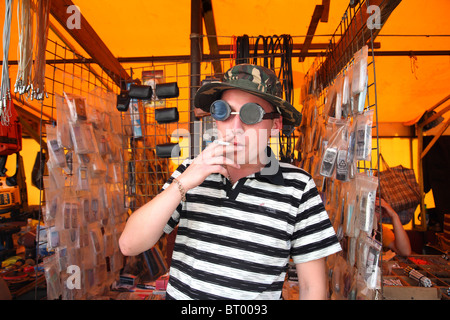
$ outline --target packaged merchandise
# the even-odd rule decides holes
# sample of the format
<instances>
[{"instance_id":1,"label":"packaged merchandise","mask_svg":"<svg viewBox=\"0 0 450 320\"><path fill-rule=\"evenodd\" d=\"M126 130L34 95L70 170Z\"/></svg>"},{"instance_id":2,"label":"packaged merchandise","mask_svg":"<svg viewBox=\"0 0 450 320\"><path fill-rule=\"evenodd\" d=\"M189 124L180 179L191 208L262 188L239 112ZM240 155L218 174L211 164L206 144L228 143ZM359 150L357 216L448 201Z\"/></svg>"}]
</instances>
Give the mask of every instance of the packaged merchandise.
<instances>
[{"instance_id":1,"label":"packaged merchandise","mask_svg":"<svg viewBox=\"0 0 450 320\"><path fill-rule=\"evenodd\" d=\"M380 280L379 276L381 271L380 268L380 261L382 244L370 237L365 233L361 233L358 242L358 269L364 280L368 289L376 289L380 288Z\"/></svg>"},{"instance_id":2,"label":"packaged merchandise","mask_svg":"<svg viewBox=\"0 0 450 320\"><path fill-rule=\"evenodd\" d=\"M358 173L356 176L356 217L357 227L362 231L364 231L370 234L372 232L374 219L375 205L376 194L378 185L378 177L369 176L364 173Z\"/></svg>"},{"instance_id":3,"label":"packaged merchandise","mask_svg":"<svg viewBox=\"0 0 450 320\"><path fill-rule=\"evenodd\" d=\"M338 153L340 152L340 158L341 162L339 165L339 179L346 181L349 175L344 172L348 167L347 153L348 145L348 131L349 121L345 119L330 118L326 127L327 136L326 134L326 146L323 154L320 174L327 177L332 177L334 173L334 169L336 165L336 161L338 157Z\"/></svg>"},{"instance_id":4,"label":"packaged merchandise","mask_svg":"<svg viewBox=\"0 0 450 320\"><path fill-rule=\"evenodd\" d=\"M367 70L368 52L368 45L362 47L359 51L354 54L354 61L353 66L352 81L351 88L353 95L363 92L367 84L367 80L368 74Z\"/></svg>"},{"instance_id":5,"label":"packaged merchandise","mask_svg":"<svg viewBox=\"0 0 450 320\"><path fill-rule=\"evenodd\" d=\"M373 116L374 110L370 110L356 116L355 125L355 160L361 160L370 161L371 157L372 147L372 136Z\"/></svg>"},{"instance_id":6,"label":"packaged merchandise","mask_svg":"<svg viewBox=\"0 0 450 320\"><path fill-rule=\"evenodd\" d=\"M70 117L70 121L73 122L87 120L87 99L84 97L77 95L69 93L64 92L64 96L69 110Z\"/></svg>"},{"instance_id":7,"label":"packaged merchandise","mask_svg":"<svg viewBox=\"0 0 450 320\"><path fill-rule=\"evenodd\" d=\"M46 126L47 138L47 145L49 153L49 160L53 166L61 167L62 168L66 166L66 159L64 150L63 146L60 145L57 139L57 132L56 127L47 124Z\"/></svg>"},{"instance_id":8,"label":"packaged merchandise","mask_svg":"<svg viewBox=\"0 0 450 320\"><path fill-rule=\"evenodd\" d=\"M47 141L49 149L48 174L44 179L45 204L43 214L46 231L46 248L53 258L44 260L48 290L48 299L88 299L96 295L105 292L123 267L124 260L118 248L118 236L113 229L122 230L128 214L125 205L121 166L123 162L122 149L121 115L103 111L116 103L110 94L104 94L96 88L87 98L67 93L55 97L58 120L58 126L47 125ZM77 290L70 282L73 278L66 269L71 266L80 270L82 283Z\"/></svg>"},{"instance_id":9,"label":"packaged merchandise","mask_svg":"<svg viewBox=\"0 0 450 320\"><path fill-rule=\"evenodd\" d=\"M57 124L56 128L57 132L57 136L56 137L59 145L67 149L72 149L73 146L70 134L69 122L71 118L69 107L64 97L55 93L55 102L57 118Z\"/></svg>"}]
</instances>

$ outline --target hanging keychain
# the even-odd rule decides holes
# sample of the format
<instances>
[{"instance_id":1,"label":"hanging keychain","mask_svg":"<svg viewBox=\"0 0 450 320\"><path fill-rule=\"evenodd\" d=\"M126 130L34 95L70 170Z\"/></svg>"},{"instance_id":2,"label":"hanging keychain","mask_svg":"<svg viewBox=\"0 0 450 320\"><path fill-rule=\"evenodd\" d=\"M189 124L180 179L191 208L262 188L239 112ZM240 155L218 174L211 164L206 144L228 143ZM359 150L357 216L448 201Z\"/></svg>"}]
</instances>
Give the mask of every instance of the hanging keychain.
<instances>
[{"instance_id":1,"label":"hanging keychain","mask_svg":"<svg viewBox=\"0 0 450 320\"><path fill-rule=\"evenodd\" d=\"M8 115L9 115L8 108L10 104L9 101L11 101L10 89L9 68L8 62L9 58L10 37L11 31L12 9L12 0L5 0L5 17L3 33L3 54L2 71L1 88L0 109L0 113L1 123L6 126L9 124L9 120Z\"/></svg>"},{"instance_id":2,"label":"hanging keychain","mask_svg":"<svg viewBox=\"0 0 450 320\"><path fill-rule=\"evenodd\" d=\"M16 81L14 88L14 92L21 95L29 92L31 88L31 81L33 62L33 9L31 0L18 0L17 7L18 33L19 33L18 52L19 57Z\"/></svg>"}]
</instances>

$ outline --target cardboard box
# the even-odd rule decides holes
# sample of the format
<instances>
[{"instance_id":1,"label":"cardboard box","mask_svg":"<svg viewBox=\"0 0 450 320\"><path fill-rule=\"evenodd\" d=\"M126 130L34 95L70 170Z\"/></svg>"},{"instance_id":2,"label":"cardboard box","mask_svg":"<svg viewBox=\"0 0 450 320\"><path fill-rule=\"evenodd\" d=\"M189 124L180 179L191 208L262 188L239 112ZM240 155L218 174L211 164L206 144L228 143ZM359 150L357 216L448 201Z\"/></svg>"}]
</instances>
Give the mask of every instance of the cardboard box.
<instances>
[{"instance_id":1,"label":"cardboard box","mask_svg":"<svg viewBox=\"0 0 450 320\"><path fill-rule=\"evenodd\" d=\"M439 289L435 287L416 287L394 286L383 286L383 298L387 300L441 300L441 293Z\"/></svg>"}]
</instances>

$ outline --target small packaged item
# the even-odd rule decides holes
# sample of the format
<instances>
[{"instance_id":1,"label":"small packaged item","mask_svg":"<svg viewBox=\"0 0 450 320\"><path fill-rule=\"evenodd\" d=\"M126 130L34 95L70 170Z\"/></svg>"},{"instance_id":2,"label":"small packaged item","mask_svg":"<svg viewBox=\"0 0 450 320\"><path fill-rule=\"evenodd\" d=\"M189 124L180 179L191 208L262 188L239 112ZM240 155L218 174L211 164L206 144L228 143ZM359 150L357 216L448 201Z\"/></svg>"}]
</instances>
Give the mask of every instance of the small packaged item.
<instances>
[{"instance_id":1,"label":"small packaged item","mask_svg":"<svg viewBox=\"0 0 450 320\"><path fill-rule=\"evenodd\" d=\"M82 191L80 190L88 191L90 187L89 186L89 170L87 166L85 165L80 164L78 167L76 174L77 180L77 184L75 188L76 191Z\"/></svg>"},{"instance_id":2,"label":"small packaged item","mask_svg":"<svg viewBox=\"0 0 450 320\"><path fill-rule=\"evenodd\" d=\"M70 127L71 131L71 135L74 147L74 151L78 154L83 154L92 153L96 152L96 142L91 123L71 123Z\"/></svg>"},{"instance_id":3,"label":"small packaged item","mask_svg":"<svg viewBox=\"0 0 450 320\"><path fill-rule=\"evenodd\" d=\"M50 251L53 249L57 248L60 244L60 235L58 229L57 231L55 226L52 226L47 229L47 240L48 238L47 246L47 250Z\"/></svg>"},{"instance_id":4,"label":"small packaged item","mask_svg":"<svg viewBox=\"0 0 450 320\"><path fill-rule=\"evenodd\" d=\"M322 161L320 172L321 176L331 177L334 171L334 169L336 161L337 153L337 149L335 148L327 148L325 151Z\"/></svg>"},{"instance_id":5,"label":"small packaged item","mask_svg":"<svg viewBox=\"0 0 450 320\"><path fill-rule=\"evenodd\" d=\"M62 293L60 274L58 264L58 258L56 254L44 258L44 271L47 287L47 300L58 300Z\"/></svg>"},{"instance_id":6,"label":"small packaged item","mask_svg":"<svg viewBox=\"0 0 450 320\"><path fill-rule=\"evenodd\" d=\"M327 125L326 146L323 154L320 172L320 174L326 177L332 177L338 156L338 152L340 151L340 160L344 161L341 166L340 178L345 178L346 174L342 177L343 172L347 166L348 168L347 159L348 131L349 120L345 119L338 119L330 117Z\"/></svg>"},{"instance_id":7,"label":"small packaged item","mask_svg":"<svg viewBox=\"0 0 450 320\"><path fill-rule=\"evenodd\" d=\"M336 179L342 181L348 181L349 179L349 163L347 158L348 152L347 148L343 147L338 149L337 157L336 162Z\"/></svg>"},{"instance_id":8,"label":"small packaged item","mask_svg":"<svg viewBox=\"0 0 450 320\"><path fill-rule=\"evenodd\" d=\"M355 156L356 160L361 160L370 161L371 157L372 147L372 136L373 114L373 110L370 110L362 114L356 116L355 137Z\"/></svg>"},{"instance_id":9,"label":"small packaged item","mask_svg":"<svg viewBox=\"0 0 450 320\"><path fill-rule=\"evenodd\" d=\"M357 99L357 109L358 113L360 113L364 112L366 102L367 92L367 86L365 86L362 92L358 94ZM367 78L366 81L367 83Z\"/></svg>"},{"instance_id":10,"label":"small packaged item","mask_svg":"<svg viewBox=\"0 0 450 320\"><path fill-rule=\"evenodd\" d=\"M91 222L90 211L90 198L88 197L84 197L80 199L81 210L84 222L83 225L89 224Z\"/></svg>"},{"instance_id":11,"label":"small packaged item","mask_svg":"<svg viewBox=\"0 0 450 320\"><path fill-rule=\"evenodd\" d=\"M56 166L62 168L66 166L66 159L64 151L64 148L58 143L56 130L57 131L56 127L47 124L46 126L47 138L47 145L49 152L49 161Z\"/></svg>"},{"instance_id":12,"label":"small packaged item","mask_svg":"<svg viewBox=\"0 0 450 320\"><path fill-rule=\"evenodd\" d=\"M78 228L79 226L80 221L79 214L80 213L79 206L78 202L74 201L72 204L71 213L71 228Z\"/></svg>"},{"instance_id":13,"label":"small packaged item","mask_svg":"<svg viewBox=\"0 0 450 320\"><path fill-rule=\"evenodd\" d=\"M67 201L65 201L63 205L63 213L62 211L63 217L63 229L70 229L71 225L71 217L72 203Z\"/></svg>"},{"instance_id":14,"label":"small packaged item","mask_svg":"<svg viewBox=\"0 0 450 320\"><path fill-rule=\"evenodd\" d=\"M380 288L379 274L380 272L380 262L381 250L382 246L379 242L374 239L363 233L362 233L359 239L358 252L358 269L363 277L368 289L376 289Z\"/></svg>"},{"instance_id":15,"label":"small packaged item","mask_svg":"<svg viewBox=\"0 0 450 320\"><path fill-rule=\"evenodd\" d=\"M87 99L84 97L73 94L67 93L64 92L64 97L65 95L66 102L69 108L71 119L72 122L81 121L87 120Z\"/></svg>"},{"instance_id":16,"label":"small packaged item","mask_svg":"<svg viewBox=\"0 0 450 320\"><path fill-rule=\"evenodd\" d=\"M353 95L363 92L363 91L366 86L368 74L367 70L368 52L368 46L366 45L360 50L354 54L354 61L353 68L352 83L351 88Z\"/></svg>"},{"instance_id":17,"label":"small packaged item","mask_svg":"<svg viewBox=\"0 0 450 320\"><path fill-rule=\"evenodd\" d=\"M353 70L353 65L349 65L345 72L342 88L342 114L344 118L348 118L347 117L351 112L351 86Z\"/></svg>"},{"instance_id":18,"label":"small packaged item","mask_svg":"<svg viewBox=\"0 0 450 320\"><path fill-rule=\"evenodd\" d=\"M357 237L355 226L356 222L355 204L356 206L356 181L351 181L353 182L348 183L347 190L347 205L345 209L344 216L344 231L346 236L351 237Z\"/></svg>"},{"instance_id":19,"label":"small packaged item","mask_svg":"<svg viewBox=\"0 0 450 320\"><path fill-rule=\"evenodd\" d=\"M99 206L99 202L98 198L94 196L94 197L91 198L90 218L90 221L97 221L100 219Z\"/></svg>"},{"instance_id":20,"label":"small packaged item","mask_svg":"<svg viewBox=\"0 0 450 320\"><path fill-rule=\"evenodd\" d=\"M344 78L342 73L340 73L337 77L335 83L335 89L336 93L335 102L335 110L334 117L337 119L341 119L342 115L342 102L343 90L343 86Z\"/></svg>"},{"instance_id":21,"label":"small packaged item","mask_svg":"<svg viewBox=\"0 0 450 320\"><path fill-rule=\"evenodd\" d=\"M375 207L376 192L378 185L378 177L369 176L364 173L358 173L356 176L356 198L357 220L357 225L361 231L365 231L369 234L371 234L373 227Z\"/></svg>"},{"instance_id":22,"label":"small packaged item","mask_svg":"<svg viewBox=\"0 0 450 320\"><path fill-rule=\"evenodd\" d=\"M88 246L89 244L89 234L87 224L85 225L80 227L79 230L79 244L80 248L84 248Z\"/></svg>"},{"instance_id":23,"label":"small packaged item","mask_svg":"<svg viewBox=\"0 0 450 320\"><path fill-rule=\"evenodd\" d=\"M73 147L72 140L71 140L69 124L70 114L69 108L65 99L65 98L55 93L55 101L57 117L57 133L56 137L59 145L68 149L72 149Z\"/></svg>"},{"instance_id":24,"label":"small packaged item","mask_svg":"<svg viewBox=\"0 0 450 320\"><path fill-rule=\"evenodd\" d=\"M330 85L327 89L327 93L324 107L323 114L325 117L326 118L335 112L334 111L334 110L336 102L336 89L334 84L332 85Z\"/></svg>"},{"instance_id":25,"label":"small packaged item","mask_svg":"<svg viewBox=\"0 0 450 320\"><path fill-rule=\"evenodd\" d=\"M97 223L93 223L89 225L89 231L90 235L91 245L94 250L94 254L102 254L103 252L103 237L102 237L100 228Z\"/></svg>"}]
</instances>

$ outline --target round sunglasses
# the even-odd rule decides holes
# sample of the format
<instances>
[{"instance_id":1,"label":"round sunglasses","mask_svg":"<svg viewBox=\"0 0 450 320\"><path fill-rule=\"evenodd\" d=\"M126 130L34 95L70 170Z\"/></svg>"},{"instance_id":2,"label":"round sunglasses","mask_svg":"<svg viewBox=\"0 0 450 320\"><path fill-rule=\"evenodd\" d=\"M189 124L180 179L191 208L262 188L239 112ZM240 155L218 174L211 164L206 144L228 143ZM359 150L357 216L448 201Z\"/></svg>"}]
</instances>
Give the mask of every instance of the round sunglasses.
<instances>
[{"instance_id":1,"label":"round sunglasses","mask_svg":"<svg viewBox=\"0 0 450 320\"><path fill-rule=\"evenodd\" d=\"M273 119L281 117L279 113L275 112L266 113L260 105L256 103L247 103L242 106L239 112L232 112L230 105L226 101L222 100L216 100L211 104L210 109L211 114L214 119L220 121L224 121L228 119L232 115L239 114L240 120L247 125L251 125L256 124L260 122L264 119Z\"/></svg>"}]
</instances>

